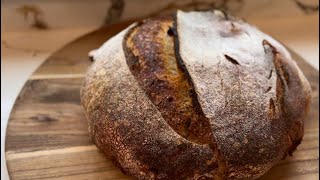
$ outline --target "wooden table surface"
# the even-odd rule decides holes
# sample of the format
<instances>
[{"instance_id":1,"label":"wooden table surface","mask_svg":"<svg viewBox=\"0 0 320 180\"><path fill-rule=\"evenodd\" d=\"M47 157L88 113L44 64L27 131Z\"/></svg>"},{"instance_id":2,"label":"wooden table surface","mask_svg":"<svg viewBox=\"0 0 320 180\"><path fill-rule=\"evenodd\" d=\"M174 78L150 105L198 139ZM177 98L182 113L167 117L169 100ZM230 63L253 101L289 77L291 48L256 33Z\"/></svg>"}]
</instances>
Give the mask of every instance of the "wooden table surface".
<instances>
[{"instance_id":1,"label":"wooden table surface","mask_svg":"<svg viewBox=\"0 0 320 180\"><path fill-rule=\"evenodd\" d=\"M89 136L85 116L80 102L79 89L88 66L92 63L87 56L89 51L98 47L109 38L127 26L128 22L101 28L70 43L55 53L45 61L29 79L20 93L10 116L7 130L5 151L8 169L11 179L132 179L122 174L93 144ZM313 91L310 111L305 123L305 135L301 144L293 155L282 161L260 179L319 179L319 173L319 106L318 93L319 76L317 71L296 54L292 52L294 58L310 82Z\"/></svg>"}]
</instances>

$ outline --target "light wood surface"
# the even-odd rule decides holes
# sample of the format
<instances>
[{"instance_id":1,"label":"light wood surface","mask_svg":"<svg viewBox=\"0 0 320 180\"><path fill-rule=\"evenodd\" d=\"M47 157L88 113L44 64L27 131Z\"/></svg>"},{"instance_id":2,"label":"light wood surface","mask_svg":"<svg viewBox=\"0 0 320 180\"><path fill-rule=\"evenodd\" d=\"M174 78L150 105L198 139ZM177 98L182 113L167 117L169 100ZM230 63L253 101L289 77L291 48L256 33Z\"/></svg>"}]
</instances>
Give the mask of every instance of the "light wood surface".
<instances>
[{"instance_id":1,"label":"light wood surface","mask_svg":"<svg viewBox=\"0 0 320 180\"><path fill-rule=\"evenodd\" d=\"M127 22L102 28L86 35L65 46L50 57L40 67L28 80L14 105L8 124L5 149L8 168L11 179L133 179L124 175L95 147L90 138L87 129L87 124L83 110L80 104L79 90L86 70L91 63L87 55L89 51L98 47L106 40L131 23ZM311 108L305 123L305 137L295 153L279 163L260 179L318 179L319 175L319 110L318 90L319 78L318 72L296 54L292 52L294 58L305 74L310 82L313 90Z\"/></svg>"}]
</instances>

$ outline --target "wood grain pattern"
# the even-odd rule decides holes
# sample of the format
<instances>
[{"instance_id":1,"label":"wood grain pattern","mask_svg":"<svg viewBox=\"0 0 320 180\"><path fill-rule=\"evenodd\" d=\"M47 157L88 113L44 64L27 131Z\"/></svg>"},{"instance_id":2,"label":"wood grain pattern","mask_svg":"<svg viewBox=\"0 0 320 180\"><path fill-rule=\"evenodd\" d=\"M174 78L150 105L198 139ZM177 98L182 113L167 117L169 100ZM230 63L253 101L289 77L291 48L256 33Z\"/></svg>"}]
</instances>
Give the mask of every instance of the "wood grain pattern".
<instances>
[{"instance_id":1,"label":"wood grain pattern","mask_svg":"<svg viewBox=\"0 0 320 180\"><path fill-rule=\"evenodd\" d=\"M101 28L74 41L55 53L31 76L21 92L14 106L9 120L6 138L6 158L10 176L12 180L21 179L133 179L124 175L98 150L92 142L87 130L87 123L80 101L79 91L86 69L91 63L87 56L88 51L98 47L107 39L131 23L130 22ZM295 153L279 163L260 179L264 180L271 179L293 179L302 180L319 178L319 106L318 93L319 76L317 71L296 54L292 52L294 58L305 74L310 82L313 90L312 101L309 114L305 124L305 137Z\"/></svg>"},{"instance_id":2,"label":"wood grain pattern","mask_svg":"<svg viewBox=\"0 0 320 180\"><path fill-rule=\"evenodd\" d=\"M127 21L119 24L115 24L111 26L105 26L101 28L97 31L92 32L79 38L68 44L58 51L50 56L33 74L30 78L37 79L48 76L50 78L61 75L70 75L69 77L73 75L77 76L84 75L88 67L91 63L88 56L88 52L99 47L108 39L116 34L123 29L130 25L134 21Z\"/></svg>"}]
</instances>

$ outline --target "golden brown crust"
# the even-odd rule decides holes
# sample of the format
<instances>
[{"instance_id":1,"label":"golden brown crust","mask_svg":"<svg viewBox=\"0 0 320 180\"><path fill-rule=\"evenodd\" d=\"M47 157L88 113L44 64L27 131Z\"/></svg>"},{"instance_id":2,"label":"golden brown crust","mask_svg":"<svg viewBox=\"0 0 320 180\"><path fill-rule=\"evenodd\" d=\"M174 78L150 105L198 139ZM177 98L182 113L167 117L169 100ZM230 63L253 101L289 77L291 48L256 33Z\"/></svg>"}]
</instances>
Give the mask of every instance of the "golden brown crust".
<instances>
[{"instance_id":1,"label":"golden brown crust","mask_svg":"<svg viewBox=\"0 0 320 180\"><path fill-rule=\"evenodd\" d=\"M88 72L81 91L81 100L87 115L90 130L94 143L109 156L122 171L139 179L250 179L259 177L281 159L292 153L301 141L303 134L303 123L310 100L310 86L305 78L286 50L279 43L248 25L233 18L209 12L179 13L175 20L170 16L148 19L137 25L130 27L110 40L94 53L95 62Z\"/></svg>"}]
</instances>

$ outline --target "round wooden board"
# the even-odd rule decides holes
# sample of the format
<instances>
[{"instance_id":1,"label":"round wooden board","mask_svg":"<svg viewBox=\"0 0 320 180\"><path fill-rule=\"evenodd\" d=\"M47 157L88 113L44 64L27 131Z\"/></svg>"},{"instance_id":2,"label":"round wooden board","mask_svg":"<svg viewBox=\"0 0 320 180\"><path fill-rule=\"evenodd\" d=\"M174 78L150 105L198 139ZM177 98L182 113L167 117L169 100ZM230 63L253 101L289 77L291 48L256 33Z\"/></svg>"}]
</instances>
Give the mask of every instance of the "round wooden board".
<instances>
[{"instance_id":1,"label":"round wooden board","mask_svg":"<svg viewBox=\"0 0 320 180\"><path fill-rule=\"evenodd\" d=\"M7 129L5 153L8 169L11 179L128 179L132 179L121 172L98 150L89 137L85 116L80 102L79 91L82 81L88 66L92 63L87 56L89 51L97 48L109 38L128 26L132 22L123 23L101 28L70 43L55 53L42 64L33 74L26 83L14 105L9 121ZM319 157L319 115L318 86L319 78L318 71L313 68L295 53L291 51L293 57L297 62L310 82L313 90L312 103L308 117L305 123L305 135L302 143L292 157L288 157L273 168L260 179L318 179L319 173L318 161Z\"/></svg>"}]
</instances>

